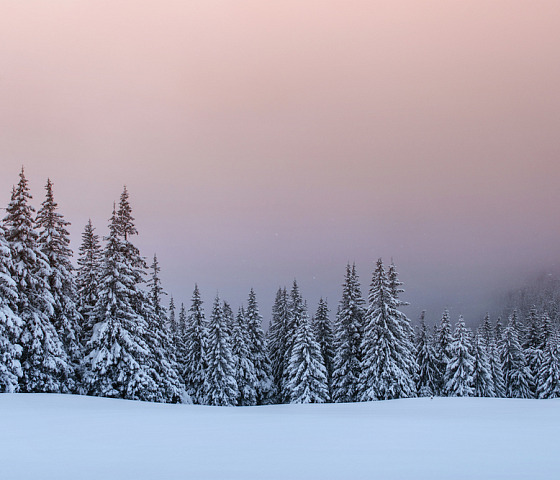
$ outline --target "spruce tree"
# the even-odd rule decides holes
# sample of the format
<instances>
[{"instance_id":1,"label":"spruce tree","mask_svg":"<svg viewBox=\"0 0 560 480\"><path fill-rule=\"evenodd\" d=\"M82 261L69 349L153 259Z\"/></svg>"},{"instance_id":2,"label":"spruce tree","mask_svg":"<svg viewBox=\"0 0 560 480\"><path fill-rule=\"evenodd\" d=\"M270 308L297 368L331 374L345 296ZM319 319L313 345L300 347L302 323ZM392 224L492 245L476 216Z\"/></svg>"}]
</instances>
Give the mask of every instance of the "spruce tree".
<instances>
[{"instance_id":1,"label":"spruce tree","mask_svg":"<svg viewBox=\"0 0 560 480\"><path fill-rule=\"evenodd\" d=\"M327 376L320 347L315 338L312 325L307 314L305 305L303 305L297 319L295 337L291 352L291 357L288 366L289 378L287 388L290 396L288 400L291 403L323 403L328 401L328 389Z\"/></svg>"},{"instance_id":2,"label":"spruce tree","mask_svg":"<svg viewBox=\"0 0 560 480\"><path fill-rule=\"evenodd\" d=\"M234 376L237 386L237 394L236 405L243 406L252 406L257 404L257 377L254 365L251 359L251 354L248 339L247 321L244 310L240 308L237 316L234 321L232 336L232 353L234 361Z\"/></svg>"},{"instance_id":3,"label":"spruce tree","mask_svg":"<svg viewBox=\"0 0 560 480\"><path fill-rule=\"evenodd\" d=\"M494 397L496 396L491 363L488 354L487 346L482 334L481 328L474 337L474 358L473 385L474 390L473 395L477 397Z\"/></svg>"},{"instance_id":4,"label":"spruce tree","mask_svg":"<svg viewBox=\"0 0 560 480\"><path fill-rule=\"evenodd\" d=\"M537 398L537 394L539 377L539 372L543 359L543 353L546 343L544 336L542 321L535 307L532 307L526 320L526 333L524 345L522 345L531 376L532 380L531 389L533 397Z\"/></svg>"},{"instance_id":5,"label":"spruce tree","mask_svg":"<svg viewBox=\"0 0 560 480\"><path fill-rule=\"evenodd\" d=\"M449 313L448 309L445 309L436 332L434 343L436 354L439 361L439 366L441 382L440 387L440 394L443 394L445 384L443 379L449 362L451 358L451 344L453 341L453 337Z\"/></svg>"},{"instance_id":6,"label":"spruce tree","mask_svg":"<svg viewBox=\"0 0 560 480\"><path fill-rule=\"evenodd\" d=\"M205 403L218 406L231 406L237 404L238 388L235 380L234 361L232 353L232 343L231 332L229 328L227 320L224 314L222 305L218 296L216 296L208 327L208 344L206 357L207 367L207 372L204 385Z\"/></svg>"},{"instance_id":7,"label":"spruce tree","mask_svg":"<svg viewBox=\"0 0 560 480\"><path fill-rule=\"evenodd\" d=\"M287 347L287 330L289 313L288 308L288 295L285 287L278 289L272 309L272 317L267 334L267 340L268 358L270 359L274 390L273 395L276 403L282 403L284 397L284 372L288 366L285 363Z\"/></svg>"},{"instance_id":8,"label":"spruce tree","mask_svg":"<svg viewBox=\"0 0 560 480\"><path fill-rule=\"evenodd\" d=\"M531 386L532 382L531 374L527 365L525 356L520 343L518 335L518 323L514 315L512 315L508 324L504 331L503 338L500 348L500 353L506 391L506 397L511 398L532 398Z\"/></svg>"},{"instance_id":9,"label":"spruce tree","mask_svg":"<svg viewBox=\"0 0 560 480\"><path fill-rule=\"evenodd\" d=\"M169 305L168 310L168 328L169 330L174 336L178 334L178 325L176 317L176 309L173 296L171 296Z\"/></svg>"},{"instance_id":10,"label":"spruce tree","mask_svg":"<svg viewBox=\"0 0 560 480\"><path fill-rule=\"evenodd\" d=\"M424 312L422 312L419 331L416 344L418 372L416 383L418 395L424 397L438 395L441 381L440 374L440 365L435 350L433 346L425 323Z\"/></svg>"},{"instance_id":11,"label":"spruce tree","mask_svg":"<svg viewBox=\"0 0 560 480\"><path fill-rule=\"evenodd\" d=\"M53 299L53 312L50 318L63 344L69 360L68 380L62 387L62 391L77 391L79 378L77 370L81 361L82 351L80 340L80 329L83 319L78 310L77 301L77 291L74 279L74 269L71 263L72 252L69 247L70 241L67 228L70 223L64 220L63 216L58 212L58 206L54 199L52 182L48 179L46 186L46 198L37 214L36 226L39 231L38 245L48 261L50 272L48 279L49 288Z\"/></svg>"},{"instance_id":12,"label":"spruce tree","mask_svg":"<svg viewBox=\"0 0 560 480\"><path fill-rule=\"evenodd\" d=\"M19 388L18 382L22 374L22 370L20 361L22 350L19 340L23 326L23 322L14 312L17 307L18 294L15 283L10 274L14 268L9 245L5 239L4 229L0 223L0 393L10 393L17 392Z\"/></svg>"},{"instance_id":13,"label":"spruce tree","mask_svg":"<svg viewBox=\"0 0 560 480\"><path fill-rule=\"evenodd\" d=\"M155 400L157 388L151 370L151 353L145 340L148 330L148 322L138 311L139 294L138 290L139 276L135 259L130 257L130 247L124 237L124 232L117 213L113 208L108 235L99 287L99 297L92 315L94 323L91 337L86 345L84 385L89 395L130 399Z\"/></svg>"},{"instance_id":14,"label":"spruce tree","mask_svg":"<svg viewBox=\"0 0 560 480\"><path fill-rule=\"evenodd\" d=\"M99 294L99 284L101 273L103 255L99 240L99 236L95 234L95 229L90 219L86 225L82 234L82 243L79 249L78 265L76 278L77 298L77 305L78 311L83 319L82 326L80 330L82 346L91 337L93 325L92 312L98 300Z\"/></svg>"},{"instance_id":15,"label":"spruce tree","mask_svg":"<svg viewBox=\"0 0 560 480\"><path fill-rule=\"evenodd\" d=\"M192 399L195 404L203 404L205 400L204 395L204 384L207 373L206 355L208 338L208 331L202 304L203 304L198 287L199 286L195 285L191 305L188 312L184 334L182 338L183 349L180 355L180 361L183 366L182 375L188 394Z\"/></svg>"},{"instance_id":16,"label":"spruce tree","mask_svg":"<svg viewBox=\"0 0 560 480\"><path fill-rule=\"evenodd\" d=\"M294 371L290 366L292 361L292 355L298 329L300 323L304 321L306 314L306 308L296 280L294 280L289 299L288 306L288 315L286 333L286 351L284 361L285 366L283 384L284 388L282 401L289 404L294 397L294 392L290 389L296 384L292 383Z\"/></svg>"},{"instance_id":17,"label":"spruce tree","mask_svg":"<svg viewBox=\"0 0 560 480\"><path fill-rule=\"evenodd\" d=\"M362 357L361 346L363 334L364 308L364 302L360 288L359 278L354 265L347 264L342 296L338 309L334 326L334 346L335 350L332 379L333 401L338 402L354 402L359 401L359 381Z\"/></svg>"},{"instance_id":18,"label":"spruce tree","mask_svg":"<svg viewBox=\"0 0 560 480\"><path fill-rule=\"evenodd\" d=\"M54 299L49 287L49 278L52 272L47 258L38 246L39 235L34 227L33 214L35 210L28 203L31 199L27 180L22 167L18 185L14 188L4 221L5 227L5 237L10 249L12 261L9 265L9 274L15 285L18 295L14 307L16 316L22 320L22 330L19 338L22 349L20 362L22 369L19 386L20 392L60 392L67 383L70 368L66 352L55 328L50 320L54 313Z\"/></svg>"},{"instance_id":19,"label":"spruce tree","mask_svg":"<svg viewBox=\"0 0 560 480\"><path fill-rule=\"evenodd\" d=\"M332 397L332 378L334 355L334 340L333 331L329 317L329 309L326 301L321 298L315 315L312 320L315 337L320 348L321 354L326 371L329 396L330 400Z\"/></svg>"},{"instance_id":20,"label":"spruce tree","mask_svg":"<svg viewBox=\"0 0 560 480\"><path fill-rule=\"evenodd\" d=\"M157 387L155 394L154 401L170 403L176 403L180 402L191 403L191 399L186 396L184 384L179 372L172 337L166 326L166 310L161 304L161 297L165 294L159 276L160 269L156 255L151 266L150 282L147 283L150 288L148 295L150 302L143 302L143 309L142 316L147 319L148 327L148 333L146 339L151 355L151 372Z\"/></svg>"},{"instance_id":21,"label":"spruce tree","mask_svg":"<svg viewBox=\"0 0 560 480\"><path fill-rule=\"evenodd\" d=\"M412 397L416 396L416 388L415 381L416 365L411 346L410 334L402 328L401 313L397 310L399 302L394 296L381 259L379 259L373 275L370 291L368 298L369 304L364 319L364 335L362 343L362 361L360 381L361 400L366 401Z\"/></svg>"},{"instance_id":22,"label":"spruce tree","mask_svg":"<svg viewBox=\"0 0 560 480\"><path fill-rule=\"evenodd\" d=\"M472 347L470 334L466 327L462 316L460 315L453 334L453 340L449 347L450 358L446 368L445 374L443 379L444 383L444 393L448 396L456 396L460 397L473 396L474 392L473 383L474 367L475 359L471 353Z\"/></svg>"},{"instance_id":23,"label":"spruce tree","mask_svg":"<svg viewBox=\"0 0 560 480\"><path fill-rule=\"evenodd\" d=\"M491 324L489 315L487 312L480 330L480 339L485 348L490 368L494 390L494 396L500 398L504 398L506 394L501 360L495 337L495 331Z\"/></svg>"},{"instance_id":24,"label":"spruce tree","mask_svg":"<svg viewBox=\"0 0 560 480\"><path fill-rule=\"evenodd\" d=\"M244 317L246 320L245 324L246 338L249 354L249 360L253 364L255 372L256 380L255 388L256 392L257 404L262 405L270 402L273 392L273 384L270 360L267 355L267 348L265 336L262 326L262 318L260 314L254 290L251 288L248 299L247 310Z\"/></svg>"},{"instance_id":25,"label":"spruce tree","mask_svg":"<svg viewBox=\"0 0 560 480\"><path fill-rule=\"evenodd\" d=\"M552 333L547 339L543 353L543 357L538 374L538 383L537 398L545 399L550 398L560 398L560 350L558 337L558 333Z\"/></svg>"}]
</instances>

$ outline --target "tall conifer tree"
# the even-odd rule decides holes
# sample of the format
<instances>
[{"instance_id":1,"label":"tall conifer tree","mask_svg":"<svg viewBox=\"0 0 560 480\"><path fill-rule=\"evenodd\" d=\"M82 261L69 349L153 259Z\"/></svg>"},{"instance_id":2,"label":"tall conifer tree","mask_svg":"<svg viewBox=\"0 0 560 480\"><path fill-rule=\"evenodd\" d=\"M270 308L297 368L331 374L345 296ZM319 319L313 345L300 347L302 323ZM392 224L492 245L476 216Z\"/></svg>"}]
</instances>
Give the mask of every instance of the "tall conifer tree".
<instances>
[{"instance_id":1,"label":"tall conifer tree","mask_svg":"<svg viewBox=\"0 0 560 480\"><path fill-rule=\"evenodd\" d=\"M53 185L49 178L46 185L46 198L37 214L36 225L39 232L38 244L48 261L50 269L50 274L48 278L49 289L53 297L53 312L51 320L63 344L69 359L68 382L63 385L63 391L77 391L77 371L82 355L82 349L80 341L80 329L83 319L78 310L77 303L77 292L74 277L74 269L71 263L72 252L69 247L70 241L67 228L70 223L64 220L63 216L58 212L58 206L54 199Z\"/></svg>"},{"instance_id":2,"label":"tall conifer tree","mask_svg":"<svg viewBox=\"0 0 560 480\"><path fill-rule=\"evenodd\" d=\"M334 341L335 353L333 363L332 386L334 402L352 402L359 401L359 381L362 357L361 348L363 333L363 326L365 310L364 305L365 303L360 288L359 278L354 265L347 264L342 296L336 317L334 328Z\"/></svg>"},{"instance_id":3,"label":"tall conifer tree","mask_svg":"<svg viewBox=\"0 0 560 480\"><path fill-rule=\"evenodd\" d=\"M474 395L473 381L474 367L475 359L471 353L472 348L470 332L467 330L462 316L460 315L453 334L453 340L450 346L449 351L451 355L444 376L444 393L448 396L457 396L462 397Z\"/></svg>"},{"instance_id":4,"label":"tall conifer tree","mask_svg":"<svg viewBox=\"0 0 560 480\"><path fill-rule=\"evenodd\" d=\"M4 221L5 227L5 236L11 251L10 277L14 281L18 296L14 306L16 315L22 320L22 331L20 337L20 343L22 347L21 363L22 371L19 388L23 392L60 392L67 383L69 370L67 354L55 328L50 320L54 313L54 299L49 287L49 280L51 269L47 258L39 247L38 241L39 237L34 225L33 214L35 210L29 203L32 197L29 193L28 183L22 168L18 185L14 188Z\"/></svg>"},{"instance_id":5,"label":"tall conifer tree","mask_svg":"<svg viewBox=\"0 0 560 480\"><path fill-rule=\"evenodd\" d=\"M282 403L284 396L284 372L286 368L285 364L287 345L287 330L289 313L288 306L288 295L285 287L278 289L272 311L272 317L267 335L267 346L268 354L271 364L272 375L274 386L274 396L276 403Z\"/></svg>"},{"instance_id":6,"label":"tall conifer tree","mask_svg":"<svg viewBox=\"0 0 560 480\"><path fill-rule=\"evenodd\" d=\"M334 338L332 326L329 317L329 311L327 303L323 298L320 298L316 313L312 320L316 340L319 345L326 371L329 395L329 399L332 399L332 379L334 355Z\"/></svg>"}]
</instances>

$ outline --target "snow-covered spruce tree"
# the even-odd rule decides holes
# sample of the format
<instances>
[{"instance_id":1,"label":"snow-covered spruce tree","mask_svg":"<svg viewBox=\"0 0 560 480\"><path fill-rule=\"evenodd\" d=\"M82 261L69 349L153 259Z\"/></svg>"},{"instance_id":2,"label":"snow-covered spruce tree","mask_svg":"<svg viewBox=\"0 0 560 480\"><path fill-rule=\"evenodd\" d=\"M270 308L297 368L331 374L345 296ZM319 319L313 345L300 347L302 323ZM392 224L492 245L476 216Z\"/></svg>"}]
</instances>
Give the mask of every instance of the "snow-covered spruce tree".
<instances>
[{"instance_id":1,"label":"snow-covered spruce tree","mask_svg":"<svg viewBox=\"0 0 560 480\"><path fill-rule=\"evenodd\" d=\"M332 326L329 317L329 311L327 303L323 298L320 298L316 313L312 320L315 337L319 345L326 371L329 396L329 400L332 399L332 378L334 354L334 339Z\"/></svg>"},{"instance_id":2,"label":"snow-covered spruce tree","mask_svg":"<svg viewBox=\"0 0 560 480\"><path fill-rule=\"evenodd\" d=\"M437 332L434 339L434 344L435 350L439 363L440 375L441 381L439 394L444 394L444 382L443 378L445 374L447 367L451 357L451 344L453 341L453 335L451 326L450 317L448 309L445 309L439 324L437 327Z\"/></svg>"},{"instance_id":3,"label":"snow-covered spruce tree","mask_svg":"<svg viewBox=\"0 0 560 480\"><path fill-rule=\"evenodd\" d=\"M245 324L246 338L249 354L249 359L255 368L256 382L255 387L257 399L257 404L262 405L270 402L273 392L273 385L271 367L270 361L267 355L267 348L265 336L262 326L262 318L260 314L254 290L251 288L248 299L247 310L244 317L246 320Z\"/></svg>"},{"instance_id":4,"label":"snow-covered spruce tree","mask_svg":"<svg viewBox=\"0 0 560 480\"><path fill-rule=\"evenodd\" d=\"M222 307L224 316L230 332L233 330L233 326L235 322L235 316L233 312L233 310L230 305L227 301L224 301Z\"/></svg>"},{"instance_id":5,"label":"snow-covered spruce tree","mask_svg":"<svg viewBox=\"0 0 560 480\"><path fill-rule=\"evenodd\" d=\"M361 352L361 346L363 334L363 325L365 310L364 305L365 303L361 293L359 279L354 265L347 264L343 289L342 298L339 304L334 326L334 343L335 353L333 363L332 386L332 397L334 402L354 402L359 401L359 381L362 357Z\"/></svg>"},{"instance_id":6,"label":"snow-covered spruce tree","mask_svg":"<svg viewBox=\"0 0 560 480\"><path fill-rule=\"evenodd\" d=\"M154 400L157 389L151 370L151 354L145 338L148 330L147 320L138 312L138 276L136 265L132 265L117 213L113 208L104 256L102 271L99 284L99 297L92 314L94 324L91 337L86 344L83 385L89 395L129 399Z\"/></svg>"},{"instance_id":7,"label":"snow-covered spruce tree","mask_svg":"<svg viewBox=\"0 0 560 480\"><path fill-rule=\"evenodd\" d=\"M419 330L416 343L416 354L418 369L418 373L416 382L418 395L424 397L436 395L439 391L439 387L441 382L440 373L439 369L440 365L426 327L424 316L424 311L422 313Z\"/></svg>"},{"instance_id":8,"label":"snow-covered spruce tree","mask_svg":"<svg viewBox=\"0 0 560 480\"><path fill-rule=\"evenodd\" d=\"M282 402L289 404L294 397L291 389L294 384L292 382L294 370L290 368L291 363L293 346L296 340L296 333L301 322L304 321L304 316L307 315L305 305L298 286L295 279L290 293L288 305L288 318L286 330L286 350L284 362L285 367L283 383L284 388Z\"/></svg>"},{"instance_id":9,"label":"snow-covered spruce tree","mask_svg":"<svg viewBox=\"0 0 560 480\"><path fill-rule=\"evenodd\" d=\"M494 334L494 330L491 324L489 314L487 313L479 331L480 339L485 347L492 377L492 382L494 389L494 396L500 398L504 398L506 394L501 359L496 342Z\"/></svg>"},{"instance_id":10,"label":"snow-covered spruce tree","mask_svg":"<svg viewBox=\"0 0 560 480\"><path fill-rule=\"evenodd\" d=\"M176 328L176 336L183 338L186 330L187 315L185 307L183 303L182 302L179 311L179 315Z\"/></svg>"},{"instance_id":11,"label":"snow-covered spruce tree","mask_svg":"<svg viewBox=\"0 0 560 480\"><path fill-rule=\"evenodd\" d=\"M506 393L506 397L511 398L532 398L531 386L532 382L531 374L526 362L526 359L519 341L518 333L517 329L518 323L512 315L508 324L504 331L503 338L500 348L500 355L502 362Z\"/></svg>"},{"instance_id":12,"label":"snow-covered spruce tree","mask_svg":"<svg viewBox=\"0 0 560 480\"><path fill-rule=\"evenodd\" d=\"M77 300L77 292L74 275L74 269L71 263L73 253L69 247L70 241L67 228L70 223L64 220L63 216L58 212L58 206L54 199L52 182L48 179L46 186L46 198L37 214L36 227L39 231L39 247L48 260L50 271L48 278L49 289L53 298L53 313L50 318L63 344L69 360L68 381L62 385L62 392L78 392L79 377L78 368L82 358L82 347L80 341L80 329L83 322L83 318L78 311Z\"/></svg>"},{"instance_id":13,"label":"snow-covered spruce tree","mask_svg":"<svg viewBox=\"0 0 560 480\"><path fill-rule=\"evenodd\" d=\"M195 404L204 404L204 384L207 370L206 363L206 356L208 337L208 329L202 305L203 304L198 287L199 286L195 285L192 298L192 302L188 312L184 334L180 343L182 346L180 352L180 362L183 367L182 375L188 394Z\"/></svg>"},{"instance_id":14,"label":"snow-covered spruce tree","mask_svg":"<svg viewBox=\"0 0 560 480\"><path fill-rule=\"evenodd\" d=\"M83 319L82 326L80 330L80 339L83 347L87 339L91 338L93 325L91 316L98 299L99 280L101 275L102 261L103 257L98 235L96 235L92 222L89 219L82 234L82 243L79 249L78 265L76 278L77 298L77 308Z\"/></svg>"},{"instance_id":15,"label":"snow-covered spruce tree","mask_svg":"<svg viewBox=\"0 0 560 480\"><path fill-rule=\"evenodd\" d=\"M455 396L460 397L473 396L474 392L473 383L474 365L475 359L471 353L472 348L471 341L471 336L466 327L462 316L460 315L453 334L453 340L449 349L451 356L444 375L444 394L448 396Z\"/></svg>"},{"instance_id":16,"label":"snow-covered spruce tree","mask_svg":"<svg viewBox=\"0 0 560 480\"><path fill-rule=\"evenodd\" d=\"M324 403L329 399L327 376L319 344L317 343L305 304L301 310L298 316L295 340L291 350L292 354L288 365L289 379L287 389L290 393L289 403Z\"/></svg>"},{"instance_id":17,"label":"snow-covered spruce tree","mask_svg":"<svg viewBox=\"0 0 560 480\"><path fill-rule=\"evenodd\" d=\"M18 185L14 188L4 221L5 229L5 236L11 251L12 262L8 265L10 277L14 281L18 296L14 306L16 316L22 320L22 330L19 338L22 349L21 360L22 374L19 385L19 392L60 392L67 381L69 371L68 358L63 345L50 319L54 313L54 300L50 290L48 280L52 272L48 260L39 247L38 234L34 227L33 215L34 209L28 202L32 198L29 192L28 183L22 168Z\"/></svg>"},{"instance_id":18,"label":"snow-covered spruce tree","mask_svg":"<svg viewBox=\"0 0 560 480\"><path fill-rule=\"evenodd\" d=\"M257 382L257 378L254 365L250 358L251 354L247 336L248 335L246 314L241 307L234 321L232 336L232 353L234 361L234 376L237 386L238 396L237 394L236 405L243 406L252 406L257 404L257 392L256 388Z\"/></svg>"},{"instance_id":19,"label":"snow-covered spruce tree","mask_svg":"<svg viewBox=\"0 0 560 480\"><path fill-rule=\"evenodd\" d=\"M176 309L173 296L171 296L169 305L168 310L168 326L167 324L168 329L174 337L178 335L178 325L176 317Z\"/></svg>"},{"instance_id":20,"label":"snow-covered spruce tree","mask_svg":"<svg viewBox=\"0 0 560 480\"><path fill-rule=\"evenodd\" d=\"M147 319L148 327L148 332L146 336L146 341L149 347L151 355L151 373L157 386L155 401L170 403L192 403L190 399L186 394L184 384L179 372L171 335L166 326L166 310L161 304L161 298L165 293L162 287L159 277L160 268L155 255L151 268L150 280L148 284L150 288L148 297L152 302L143 302L143 317Z\"/></svg>"},{"instance_id":21,"label":"snow-covered spruce tree","mask_svg":"<svg viewBox=\"0 0 560 480\"><path fill-rule=\"evenodd\" d=\"M537 398L545 399L550 398L560 398L560 349L558 337L558 333L552 333L547 339L542 357L542 362L538 374L538 383Z\"/></svg>"},{"instance_id":22,"label":"snow-covered spruce tree","mask_svg":"<svg viewBox=\"0 0 560 480\"><path fill-rule=\"evenodd\" d=\"M544 333L541 318L538 314L536 308L532 307L526 320L526 333L525 340L522 346L532 379L531 389L533 397L537 399L537 395L539 376L539 372L543 359L543 353L546 343L544 339Z\"/></svg>"},{"instance_id":23,"label":"snow-covered spruce tree","mask_svg":"<svg viewBox=\"0 0 560 480\"><path fill-rule=\"evenodd\" d=\"M0 223L0 393L12 393L18 391L19 388L18 381L22 374L20 359L22 351L22 347L19 343L19 339L23 326L22 321L15 313L18 294L14 280L11 278L10 271L14 269L12 262L10 249L4 235L4 229Z\"/></svg>"},{"instance_id":24,"label":"snow-covered spruce tree","mask_svg":"<svg viewBox=\"0 0 560 480\"><path fill-rule=\"evenodd\" d=\"M285 397L284 388L284 372L287 367L285 363L287 344L287 329L289 313L288 308L288 295L285 287L278 289L272 309L272 317L267 334L267 343L268 357L271 363L272 376L274 385L273 399L274 403L281 403Z\"/></svg>"},{"instance_id":25,"label":"snow-covered spruce tree","mask_svg":"<svg viewBox=\"0 0 560 480\"><path fill-rule=\"evenodd\" d=\"M368 298L369 305L364 318L364 333L361 350L363 356L360 379L361 400L365 401L415 397L416 393L415 377L416 365L409 332L403 330L401 320L402 313L397 310L398 301L394 296L381 259L379 259L374 273Z\"/></svg>"},{"instance_id":26,"label":"snow-covered spruce tree","mask_svg":"<svg viewBox=\"0 0 560 480\"><path fill-rule=\"evenodd\" d=\"M234 360L232 353L232 339L227 320L224 314L222 305L218 296L216 296L208 327L208 345L206 353L207 371L204 387L204 403L209 405L224 406L232 406L237 403L238 389L235 379Z\"/></svg>"},{"instance_id":27,"label":"snow-covered spruce tree","mask_svg":"<svg viewBox=\"0 0 560 480\"><path fill-rule=\"evenodd\" d=\"M485 340L483 339L481 328L475 335L473 348L474 352L473 391L475 397L496 397L491 365Z\"/></svg>"}]
</instances>

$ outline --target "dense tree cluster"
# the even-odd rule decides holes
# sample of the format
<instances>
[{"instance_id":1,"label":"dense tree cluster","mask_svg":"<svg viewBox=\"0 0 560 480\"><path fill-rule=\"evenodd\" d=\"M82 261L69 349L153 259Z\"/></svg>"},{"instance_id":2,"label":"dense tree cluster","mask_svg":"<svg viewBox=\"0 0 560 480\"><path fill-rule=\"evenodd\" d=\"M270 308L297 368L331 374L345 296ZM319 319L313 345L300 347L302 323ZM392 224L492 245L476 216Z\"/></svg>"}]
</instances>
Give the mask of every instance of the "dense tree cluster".
<instances>
[{"instance_id":1,"label":"dense tree cluster","mask_svg":"<svg viewBox=\"0 0 560 480\"><path fill-rule=\"evenodd\" d=\"M432 331L427 327L423 313L416 334L401 307L407 305L399 296L404 291L393 262L386 268L380 258L376 263L366 303L354 265L348 264L334 322L330 321L327 300L321 299L312 317L295 279L290 290L278 289L267 335L264 331L255 292L251 288L246 305L234 313L229 304L216 296L209 317L205 314L199 288L195 285L189 308L181 304L178 313L172 296L166 309L157 256L149 267L133 240L137 233L126 187L112 212L103 246L90 220L85 227L75 269L73 265L67 222L58 210L51 180L47 181L45 199L36 215L30 203L31 197L23 168L0 227L0 392L48 392L71 393L159 402L176 402L228 406L244 406L283 403L353 402L425 396L462 396L536 398L560 397L560 352L558 331L547 310L532 307L521 321L518 311L513 310L504 329L499 318L493 327L488 316L474 333L460 316L453 330L447 309Z\"/></svg>"}]
</instances>

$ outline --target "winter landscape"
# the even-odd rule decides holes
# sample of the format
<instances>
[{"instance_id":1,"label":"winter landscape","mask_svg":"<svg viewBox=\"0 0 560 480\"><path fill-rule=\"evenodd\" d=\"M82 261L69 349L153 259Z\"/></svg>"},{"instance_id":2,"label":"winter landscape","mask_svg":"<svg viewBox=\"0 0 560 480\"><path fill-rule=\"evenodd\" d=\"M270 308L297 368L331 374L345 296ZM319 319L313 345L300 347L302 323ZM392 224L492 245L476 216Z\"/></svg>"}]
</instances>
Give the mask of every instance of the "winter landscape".
<instances>
[{"instance_id":1,"label":"winter landscape","mask_svg":"<svg viewBox=\"0 0 560 480\"><path fill-rule=\"evenodd\" d=\"M557 479L560 422L560 175L558 121L560 106L560 49L555 1L387 2L208 0L204 2L64 1L1 3L0 15L0 117L0 479L69 479L293 479Z\"/></svg>"}]
</instances>

